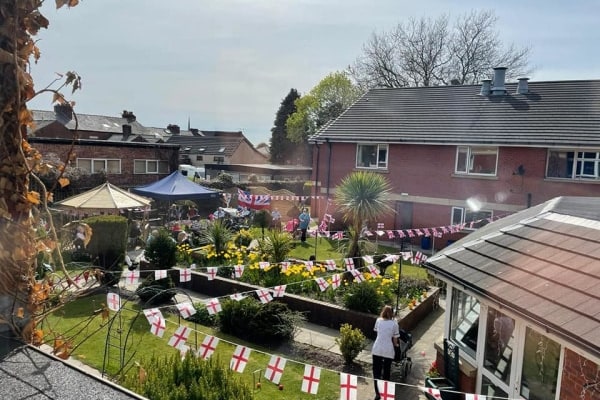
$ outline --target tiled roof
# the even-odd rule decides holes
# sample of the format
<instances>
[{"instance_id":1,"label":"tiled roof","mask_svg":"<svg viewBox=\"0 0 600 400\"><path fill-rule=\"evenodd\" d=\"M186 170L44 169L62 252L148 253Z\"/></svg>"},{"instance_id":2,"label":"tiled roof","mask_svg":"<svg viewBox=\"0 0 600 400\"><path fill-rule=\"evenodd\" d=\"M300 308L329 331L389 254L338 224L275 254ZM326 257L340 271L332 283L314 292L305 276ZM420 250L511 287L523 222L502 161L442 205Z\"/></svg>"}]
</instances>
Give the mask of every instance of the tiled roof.
<instances>
[{"instance_id":1,"label":"tiled roof","mask_svg":"<svg viewBox=\"0 0 600 400\"><path fill-rule=\"evenodd\" d=\"M180 145L181 151L183 153L221 155L229 157L233 155L241 143L245 140L243 136L226 137L198 136L173 135L168 138L167 143ZM189 151L185 149L189 147Z\"/></svg>"},{"instance_id":2,"label":"tiled roof","mask_svg":"<svg viewBox=\"0 0 600 400\"><path fill-rule=\"evenodd\" d=\"M576 81L529 82L529 94L515 94L517 84L506 84L507 94L500 96L480 96L481 85L398 88L370 90L336 120L311 137L311 141L355 142L360 141L423 144L485 144L505 146L540 146L544 147L579 146L600 146L600 80Z\"/></svg>"},{"instance_id":3,"label":"tiled roof","mask_svg":"<svg viewBox=\"0 0 600 400\"><path fill-rule=\"evenodd\" d=\"M592 354L600 357L600 198L570 197L560 197L484 226L427 260L426 267L492 301L512 310L527 319L584 348Z\"/></svg>"}]
</instances>

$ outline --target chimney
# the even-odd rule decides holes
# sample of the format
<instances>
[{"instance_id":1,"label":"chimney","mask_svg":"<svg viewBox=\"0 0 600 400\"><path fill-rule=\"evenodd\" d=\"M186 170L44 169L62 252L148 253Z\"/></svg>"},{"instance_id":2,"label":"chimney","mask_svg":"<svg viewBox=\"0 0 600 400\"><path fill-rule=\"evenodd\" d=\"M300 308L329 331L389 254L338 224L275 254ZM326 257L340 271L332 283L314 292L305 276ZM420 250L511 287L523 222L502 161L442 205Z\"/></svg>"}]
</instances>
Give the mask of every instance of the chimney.
<instances>
[{"instance_id":1,"label":"chimney","mask_svg":"<svg viewBox=\"0 0 600 400\"><path fill-rule=\"evenodd\" d=\"M177 135L180 134L180 128L178 125L174 124L170 124L167 126L167 130L169 130L173 135Z\"/></svg>"},{"instance_id":2,"label":"chimney","mask_svg":"<svg viewBox=\"0 0 600 400\"><path fill-rule=\"evenodd\" d=\"M190 128L190 132L195 136L199 136L199 129L197 128Z\"/></svg>"},{"instance_id":3,"label":"chimney","mask_svg":"<svg viewBox=\"0 0 600 400\"><path fill-rule=\"evenodd\" d=\"M505 80L505 76L507 68L505 67L494 67L494 72L493 85L491 89L492 91L492 95L506 95Z\"/></svg>"},{"instance_id":4,"label":"chimney","mask_svg":"<svg viewBox=\"0 0 600 400\"><path fill-rule=\"evenodd\" d=\"M55 115L56 120L63 125L67 125L71 121L73 117L73 111L71 105L68 103L64 103L62 104L58 104L54 105L54 109Z\"/></svg>"},{"instance_id":5,"label":"chimney","mask_svg":"<svg viewBox=\"0 0 600 400\"><path fill-rule=\"evenodd\" d=\"M132 126L128 124L123 124L122 126L123 140L127 139L128 137L132 132Z\"/></svg>"},{"instance_id":6,"label":"chimney","mask_svg":"<svg viewBox=\"0 0 600 400\"><path fill-rule=\"evenodd\" d=\"M481 88L480 95L485 96L489 96L491 92L491 79L483 79Z\"/></svg>"},{"instance_id":7,"label":"chimney","mask_svg":"<svg viewBox=\"0 0 600 400\"><path fill-rule=\"evenodd\" d=\"M529 92L528 87L528 82L529 78L524 77L518 79L518 85L516 90L516 94L526 94Z\"/></svg>"},{"instance_id":8,"label":"chimney","mask_svg":"<svg viewBox=\"0 0 600 400\"><path fill-rule=\"evenodd\" d=\"M122 118L128 119L126 121L130 123L136 121L136 117L132 111L123 110L125 111L122 112Z\"/></svg>"}]
</instances>

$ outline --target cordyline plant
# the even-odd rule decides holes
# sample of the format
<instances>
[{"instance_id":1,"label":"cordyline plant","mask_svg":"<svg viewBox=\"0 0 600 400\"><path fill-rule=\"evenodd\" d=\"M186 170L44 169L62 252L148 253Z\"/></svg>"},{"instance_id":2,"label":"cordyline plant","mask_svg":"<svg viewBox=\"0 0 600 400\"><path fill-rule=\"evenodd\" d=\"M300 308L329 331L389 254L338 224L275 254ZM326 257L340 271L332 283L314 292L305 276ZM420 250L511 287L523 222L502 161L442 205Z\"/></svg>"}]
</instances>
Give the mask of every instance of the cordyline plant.
<instances>
[{"instance_id":1,"label":"cordyline plant","mask_svg":"<svg viewBox=\"0 0 600 400\"><path fill-rule=\"evenodd\" d=\"M50 236L40 234L40 210L47 212L48 193L41 184L39 191L30 190L30 182L41 183L35 174L44 173L50 166L42 161L41 155L27 143L27 129L33 127L32 116L25 103L43 91L53 93L53 103L71 106L60 93L60 89L70 85L74 91L80 87L80 77L71 72L56 80L65 80L58 89L45 88L36 94L28 68L31 60L38 61L40 52L34 39L40 29L48 27L48 20L39 12L42 0L3 0L0 4L0 331L9 329L27 342L40 343L44 334L35 327L48 309L46 305L53 285L49 280L36 280L35 273L37 265L36 257L40 251L53 252L58 242L54 229ZM78 0L64 1L56 0L57 8L76 5ZM68 183L60 174L57 183L64 185Z\"/></svg>"}]
</instances>

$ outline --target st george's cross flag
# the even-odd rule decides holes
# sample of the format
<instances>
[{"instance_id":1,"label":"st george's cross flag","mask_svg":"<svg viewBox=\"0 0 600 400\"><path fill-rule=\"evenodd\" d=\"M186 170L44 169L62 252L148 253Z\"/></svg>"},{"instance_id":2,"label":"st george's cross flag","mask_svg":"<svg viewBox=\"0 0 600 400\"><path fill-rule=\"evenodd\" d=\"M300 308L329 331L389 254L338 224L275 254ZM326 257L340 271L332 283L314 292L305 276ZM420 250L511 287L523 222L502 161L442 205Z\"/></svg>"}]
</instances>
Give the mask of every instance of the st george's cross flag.
<instances>
[{"instance_id":1,"label":"st george's cross flag","mask_svg":"<svg viewBox=\"0 0 600 400\"><path fill-rule=\"evenodd\" d=\"M184 326L179 326L173 335L168 341L168 345L176 348L181 349L183 345L185 345L191 331L191 328Z\"/></svg>"},{"instance_id":2,"label":"st george's cross flag","mask_svg":"<svg viewBox=\"0 0 600 400\"><path fill-rule=\"evenodd\" d=\"M189 302L183 302L185 303L180 303L176 304L176 306L182 318L186 319L190 317L196 313L196 310L193 305Z\"/></svg>"},{"instance_id":3,"label":"st george's cross flag","mask_svg":"<svg viewBox=\"0 0 600 400\"><path fill-rule=\"evenodd\" d=\"M265 378L275 384L279 384L284 370L285 366L287 360L279 356L272 355L270 360L265 371Z\"/></svg>"},{"instance_id":4,"label":"st george's cross flag","mask_svg":"<svg viewBox=\"0 0 600 400\"><path fill-rule=\"evenodd\" d=\"M240 345L238 345L235 350L231 360L230 361L230 369L236 372L242 373L244 370L249 358L251 352L250 348Z\"/></svg>"},{"instance_id":5,"label":"st george's cross flag","mask_svg":"<svg viewBox=\"0 0 600 400\"><path fill-rule=\"evenodd\" d=\"M301 388L302 392L313 394L317 394L320 380L320 376L321 368L316 367L311 365L305 365L304 375Z\"/></svg>"},{"instance_id":6,"label":"st george's cross flag","mask_svg":"<svg viewBox=\"0 0 600 400\"><path fill-rule=\"evenodd\" d=\"M107 294L107 300L108 308L113 311L119 311L121 307L121 300L120 296L116 293L111 292Z\"/></svg>"},{"instance_id":7,"label":"st george's cross flag","mask_svg":"<svg viewBox=\"0 0 600 400\"><path fill-rule=\"evenodd\" d=\"M288 285L280 285L273 287L272 294L272 296L275 298L280 297L284 297L285 292L286 290L286 286Z\"/></svg>"},{"instance_id":8,"label":"st george's cross flag","mask_svg":"<svg viewBox=\"0 0 600 400\"><path fill-rule=\"evenodd\" d=\"M355 267L354 261L353 258L344 258L344 262L347 270L349 271L354 269Z\"/></svg>"},{"instance_id":9,"label":"st george's cross flag","mask_svg":"<svg viewBox=\"0 0 600 400\"><path fill-rule=\"evenodd\" d=\"M341 275L339 274L335 274L331 276L331 285L332 289L336 289L340 286L341 282Z\"/></svg>"},{"instance_id":10,"label":"st george's cross flag","mask_svg":"<svg viewBox=\"0 0 600 400\"><path fill-rule=\"evenodd\" d=\"M161 312L158 308L151 308L147 309L144 309L143 312L149 323L152 324L152 322L154 318L154 316L159 316L164 318Z\"/></svg>"},{"instance_id":11,"label":"st george's cross flag","mask_svg":"<svg viewBox=\"0 0 600 400\"><path fill-rule=\"evenodd\" d=\"M222 308L220 302L218 298L212 298L206 303L206 307L209 314L210 315L214 315L222 311Z\"/></svg>"},{"instance_id":12,"label":"st george's cross flag","mask_svg":"<svg viewBox=\"0 0 600 400\"><path fill-rule=\"evenodd\" d=\"M166 320L161 316L163 315L155 315L152 320L150 327L151 333L159 337L163 337L166 327Z\"/></svg>"},{"instance_id":13,"label":"st george's cross flag","mask_svg":"<svg viewBox=\"0 0 600 400\"><path fill-rule=\"evenodd\" d=\"M357 382L357 377L358 376L344 373L340 373L340 400L356 400L357 398L358 385Z\"/></svg>"},{"instance_id":14,"label":"st george's cross flag","mask_svg":"<svg viewBox=\"0 0 600 400\"><path fill-rule=\"evenodd\" d=\"M441 395L440 390L435 388L419 387L419 390L423 391L424 393L428 394L432 397L437 400L441 400L442 399Z\"/></svg>"},{"instance_id":15,"label":"st george's cross flag","mask_svg":"<svg viewBox=\"0 0 600 400\"><path fill-rule=\"evenodd\" d=\"M204 339L201 345L196 354L198 358L204 359L208 359L214 352L219 342L219 338L214 336L207 335Z\"/></svg>"},{"instance_id":16,"label":"st george's cross flag","mask_svg":"<svg viewBox=\"0 0 600 400\"><path fill-rule=\"evenodd\" d=\"M395 383L390 381L380 380L376 380L378 388L379 394L382 400L394 400L395 398Z\"/></svg>"}]
</instances>

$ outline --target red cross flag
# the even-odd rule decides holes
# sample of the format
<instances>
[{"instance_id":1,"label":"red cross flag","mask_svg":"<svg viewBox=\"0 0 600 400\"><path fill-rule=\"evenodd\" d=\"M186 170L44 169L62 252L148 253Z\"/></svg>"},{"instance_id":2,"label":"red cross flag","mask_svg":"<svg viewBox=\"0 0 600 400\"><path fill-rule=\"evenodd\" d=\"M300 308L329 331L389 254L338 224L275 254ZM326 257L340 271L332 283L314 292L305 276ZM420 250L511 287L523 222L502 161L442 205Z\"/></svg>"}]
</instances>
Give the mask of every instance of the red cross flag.
<instances>
[{"instance_id":1,"label":"red cross flag","mask_svg":"<svg viewBox=\"0 0 600 400\"><path fill-rule=\"evenodd\" d=\"M156 315L151 323L151 333L159 337L162 337L165 331L166 327L166 322L164 318L162 316Z\"/></svg>"},{"instance_id":2,"label":"red cross flag","mask_svg":"<svg viewBox=\"0 0 600 400\"><path fill-rule=\"evenodd\" d=\"M326 290L328 288L329 284L324 278L320 277L318 278L315 279L315 280L318 286L322 292Z\"/></svg>"},{"instance_id":3,"label":"red cross flag","mask_svg":"<svg viewBox=\"0 0 600 400\"><path fill-rule=\"evenodd\" d=\"M326 269L329 271L335 270L337 267L336 263L334 260L330 259L325 261Z\"/></svg>"},{"instance_id":4,"label":"red cross flag","mask_svg":"<svg viewBox=\"0 0 600 400\"><path fill-rule=\"evenodd\" d=\"M485 400L488 398L484 395L465 393L465 400Z\"/></svg>"},{"instance_id":5,"label":"red cross flag","mask_svg":"<svg viewBox=\"0 0 600 400\"><path fill-rule=\"evenodd\" d=\"M188 338L190 333L191 329L185 326L180 326L175 332L168 342L169 345L178 349L180 349L182 345L184 345Z\"/></svg>"},{"instance_id":6,"label":"red cross flag","mask_svg":"<svg viewBox=\"0 0 600 400\"><path fill-rule=\"evenodd\" d=\"M282 273L286 272L290 265L290 262L286 261L282 262L281 263L281 271Z\"/></svg>"},{"instance_id":7,"label":"red cross flag","mask_svg":"<svg viewBox=\"0 0 600 400\"><path fill-rule=\"evenodd\" d=\"M336 231L331 237L332 239L339 240L343 239L343 231Z\"/></svg>"},{"instance_id":8,"label":"red cross flag","mask_svg":"<svg viewBox=\"0 0 600 400\"><path fill-rule=\"evenodd\" d=\"M239 293L234 293L229 296L232 300L239 301L243 300L246 297Z\"/></svg>"},{"instance_id":9,"label":"red cross flag","mask_svg":"<svg viewBox=\"0 0 600 400\"><path fill-rule=\"evenodd\" d=\"M185 268L180 270L180 282L187 282L191 281L191 269L189 268Z\"/></svg>"},{"instance_id":10,"label":"red cross flag","mask_svg":"<svg viewBox=\"0 0 600 400\"><path fill-rule=\"evenodd\" d=\"M286 285L278 285L280 286L275 286L272 291L272 295L274 298L279 297L284 297L284 296L286 289Z\"/></svg>"},{"instance_id":11,"label":"red cross flag","mask_svg":"<svg viewBox=\"0 0 600 400\"><path fill-rule=\"evenodd\" d=\"M305 365L304 375L301 389L303 393L304 392L312 394L317 394L320 379L320 375L321 369L317 367L310 365Z\"/></svg>"},{"instance_id":12,"label":"red cross flag","mask_svg":"<svg viewBox=\"0 0 600 400\"><path fill-rule=\"evenodd\" d=\"M269 267L270 265L271 264L267 261L262 261L260 262L259 263L259 268L261 269L265 269Z\"/></svg>"},{"instance_id":13,"label":"red cross flag","mask_svg":"<svg viewBox=\"0 0 600 400\"><path fill-rule=\"evenodd\" d=\"M159 316L164 319L161 312L158 308L151 308L149 309L144 309L143 312L149 323L152 324L153 321L155 316Z\"/></svg>"},{"instance_id":14,"label":"red cross flag","mask_svg":"<svg viewBox=\"0 0 600 400\"><path fill-rule=\"evenodd\" d=\"M234 274L235 278L241 278L243 274L244 270L244 265L235 265L234 268Z\"/></svg>"},{"instance_id":15,"label":"red cross flag","mask_svg":"<svg viewBox=\"0 0 600 400\"><path fill-rule=\"evenodd\" d=\"M116 293L112 293L112 292L107 294L107 300L108 308L113 311L119 311L121 307L121 301L120 296Z\"/></svg>"},{"instance_id":16,"label":"red cross flag","mask_svg":"<svg viewBox=\"0 0 600 400\"><path fill-rule=\"evenodd\" d=\"M350 271L356 281L359 282L359 283L364 281L365 279L363 275L359 270L354 269Z\"/></svg>"},{"instance_id":17,"label":"red cross flag","mask_svg":"<svg viewBox=\"0 0 600 400\"><path fill-rule=\"evenodd\" d=\"M344 258L344 262L347 270L349 271L354 269L355 267L353 258Z\"/></svg>"},{"instance_id":18,"label":"red cross flag","mask_svg":"<svg viewBox=\"0 0 600 400\"><path fill-rule=\"evenodd\" d=\"M217 267L207 267L207 272L206 272L208 276L207 280L214 280L217 274Z\"/></svg>"},{"instance_id":19,"label":"red cross flag","mask_svg":"<svg viewBox=\"0 0 600 400\"><path fill-rule=\"evenodd\" d=\"M163 279L167 277L167 271L165 270L155 270L155 280L158 280Z\"/></svg>"},{"instance_id":20,"label":"red cross flag","mask_svg":"<svg viewBox=\"0 0 600 400\"><path fill-rule=\"evenodd\" d=\"M273 300L273 299L269 291L270 290L264 289L258 289L260 290L256 290L257 295L258 295L260 301L264 304L268 303Z\"/></svg>"},{"instance_id":21,"label":"red cross flag","mask_svg":"<svg viewBox=\"0 0 600 400\"><path fill-rule=\"evenodd\" d=\"M395 383L393 382L381 380L377 380L376 382L377 382L379 392L381 400L394 400L395 398Z\"/></svg>"},{"instance_id":22,"label":"red cross flag","mask_svg":"<svg viewBox=\"0 0 600 400\"><path fill-rule=\"evenodd\" d=\"M374 261L372 256L368 255L366 255L362 257L364 261L368 264L373 264Z\"/></svg>"},{"instance_id":23,"label":"red cross flag","mask_svg":"<svg viewBox=\"0 0 600 400\"><path fill-rule=\"evenodd\" d=\"M441 400L442 399L441 394L439 389L429 388L423 387L419 387L420 390L427 394L432 395L430 396L437 400Z\"/></svg>"},{"instance_id":24,"label":"red cross flag","mask_svg":"<svg viewBox=\"0 0 600 400\"><path fill-rule=\"evenodd\" d=\"M379 276L379 271L374 265L370 265L367 267L370 273L375 276Z\"/></svg>"},{"instance_id":25,"label":"red cross flag","mask_svg":"<svg viewBox=\"0 0 600 400\"><path fill-rule=\"evenodd\" d=\"M279 384L281 378L284 370L287 359L274 355L272 355L270 360L265 371L265 378L275 384Z\"/></svg>"},{"instance_id":26,"label":"red cross flag","mask_svg":"<svg viewBox=\"0 0 600 400\"><path fill-rule=\"evenodd\" d=\"M427 260L427 256L422 253L418 251L415 255L412 261L413 264L416 265L420 265Z\"/></svg>"},{"instance_id":27,"label":"red cross flag","mask_svg":"<svg viewBox=\"0 0 600 400\"><path fill-rule=\"evenodd\" d=\"M208 312L210 315L214 315L220 312L221 312L222 308L218 298L212 298L206 305Z\"/></svg>"},{"instance_id":28,"label":"red cross flag","mask_svg":"<svg viewBox=\"0 0 600 400\"><path fill-rule=\"evenodd\" d=\"M242 373L249 359L249 356L252 350L242 345L238 345L235 350L230 363L230 369L237 372Z\"/></svg>"},{"instance_id":29,"label":"red cross flag","mask_svg":"<svg viewBox=\"0 0 600 400\"><path fill-rule=\"evenodd\" d=\"M186 303L180 303L176 304L176 306L181 316L185 319L189 318L190 317L196 313L196 310L193 305L189 302L184 302Z\"/></svg>"},{"instance_id":30,"label":"red cross flag","mask_svg":"<svg viewBox=\"0 0 600 400\"><path fill-rule=\"evenodd\" d=\"M389 261L394 263L395 262L400 258L400 255L396 254L389 254L381 261Z\"/></svg>"},{"instance_id":31,"label":"red cross flag","mask_svg":"<svg viewBox=\"0 0 600 400\"><path fill-rule=\"evenodd\" d=\"M357 376L349 374L344 373L340 373L340 390L341 388L340 400L356 400L357 396Z\"/></svg>"},{"instance_id":32,"label":"red cross flag","mask_svg":"<svg viewBox=\"0 0 600 400\"><path fill-rule=\"evenodd\" d=\"M197 353L197 357L199 357L202 359L208 359L214 352L219 342L219 338L214 336L207 335L204 339Z\"/></svg>"},{"instance_id":33,"label":"red cross flag","mask_svg":"<svg viewBox=\"0 0 600 400\"><path fill-rule=\"evenodd\" d=\"M394 234L392 230L389 230L387 231L386 232L388 236L388 239L394 239Z\"/></svg>"},{"instance_id":34,"label":"red cross flag","mask_svg":"<svg viewBox=\"0 0 600 400\"><path fill-rule=\"evenodd\" d=\"M336 289L340 286L341 282L341 278L340 274L336 274L331 277L331 285L333 289Z\"/></svg>"},{"instance_id":35,"label":"red cross flag","mask_svg":"<svg viewBox=\"0 0 600 400\"><path fill-rule=\"evenodd\" d=\"M314 264L313 261L306 261L304 262L306 270L309 272L311 272L313 268Z\"/></svg>"},{"instance_id":36,"label":"red cross flag","mask_svg":"<svg viewBox=\"0 0 600 400\"><path fill-rule=\"evenodd\" d=\"M137 269L133 271L126 271L125 276L125 283L128 285L137 285L139 282L140 273Z\"/></svg>"}]
</instances>

